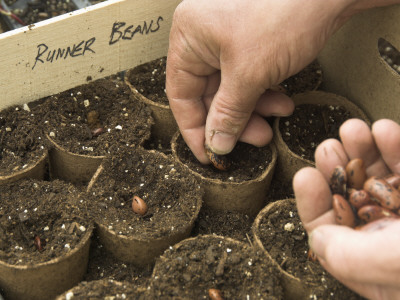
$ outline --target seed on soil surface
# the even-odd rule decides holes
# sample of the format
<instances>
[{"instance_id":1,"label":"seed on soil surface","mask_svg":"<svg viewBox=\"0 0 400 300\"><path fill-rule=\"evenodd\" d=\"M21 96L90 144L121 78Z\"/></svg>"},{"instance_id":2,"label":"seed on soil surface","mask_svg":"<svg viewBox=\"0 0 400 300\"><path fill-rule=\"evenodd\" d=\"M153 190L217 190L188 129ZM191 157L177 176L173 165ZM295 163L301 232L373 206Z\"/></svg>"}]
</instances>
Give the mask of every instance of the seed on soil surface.
<instances>
[{"instance_id":1,"label":"seed on soil surface","mask_svg":"<svg viewBox=\"0 0 400 300\"><path fill-rule=\"evenodd\" d=\"M212 288L211 287L208 291L209 296L211 300L222 300L224 299L222 295L222 292L220 290Z\"/></svg>"},{"instance_id":2,"label":"seed on soil surface","mask_svg":"<svg viewBox=\"0 0 400 300\"><path fill-rule=\"evenodd\" d=\"M99 123L99 113L97 111L93 110L87 113L87 122L90 128L92 128L101 127L96 125L100 124Z\"/></svg>"},{"instance_id":3,"label":"seed on soil surface","mask_svg":"<svg viewBox=\"0 0 400 300\"><path fill-rule=\"evenodd\" d=\"M400 209L400 192L394 188L383 179L373 176L367 180L364 184L364 189L373 197L377 199L381 206L393 210Z\"/></svg>"},{"instance_id":4,"label":"seed on soil surface","mask_svg":"<svg viewBox=\"0 0 400 300\"><path fill-rule=\"evenodd\" d=\"M227 170L230 166L230 164L226 156L220 155L218 155L211 151L211 149L207 146L205 146L205 150L208 157L214 167L218 169L223 171Z\"/></svg>"},{"instance_id":5,"label":"seed on soil surface","mask_svg":"<svg viewBox=\"0 0 400 300\"><path fill-rule=\"evenodd\" d=\"M333 197L333 202L332 202L334 213L335 211L335 219L337 224L352 227L356 226L355 225L355 218L354 213L351 207L349 202L342 196L338 194L334 194Z\"/></svg>"},{"instance_id":6,"label":"seed on soil surface","mask_svg":"<svg viewBox=\"0 0 400 300\"><path fill-rule=\"evenodd\" d=\"M313 249L309 249L307 255L308 260L314 262L316 262L318 260L317 256L314 251L311 250Z\"/></svg>"},{"instance_id":7,"label":"seed on soil surface","mask_svg":"<svg viewBox=\"0 0 400 300\"><path fill-rule=\"evenodd\" d=\"M104 132L104 128L100 127L98 128L96 128L91 131L93 137L94 137L98 136Z\"/></svg>"},{"instance_id":8,"label":"seed on soil surface","mask_svg":"<svg viewBox=\"0 0 400 300\"><path fill-rule=\"evenodd\" d=\"M46 241L43 239L42 239L37 235L35 235L34 240L34 244L36 248L39 252L43 251L45 249L43 248L46 244Z\"/></svg>"},{"instance_id":9,"label":"seed on soil surface","mask_svg":"<svg viewBox=\"0 0 400 300\"><path fill-rule=\"evenodd\" d=\"M134 212L140 215L145 215L148 209L147 205L144 200L137 196L134 196L132 202L132 208L133 212Z\"/></svg>"},{"instance_id":10,"label":"seed on soil surface","mask_svg":"<svg viewBox=\"0 0 400 300\"><path fill-rule=\"evenodd\" d=\"M367 178L366 170L365 167L364 163L362 159L356 158L357 159L353 159L346 164L346 169L347 181L348 187L356 189L362 189L363 185L363 184Z\"/></svg>"}]
</instances>

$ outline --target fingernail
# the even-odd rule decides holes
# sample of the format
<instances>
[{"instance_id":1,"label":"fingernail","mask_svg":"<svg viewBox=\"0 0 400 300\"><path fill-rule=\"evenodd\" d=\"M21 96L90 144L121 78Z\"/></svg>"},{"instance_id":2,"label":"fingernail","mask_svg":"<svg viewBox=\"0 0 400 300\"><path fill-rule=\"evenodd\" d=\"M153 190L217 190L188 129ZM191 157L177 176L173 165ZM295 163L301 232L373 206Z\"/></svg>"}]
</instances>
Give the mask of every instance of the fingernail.
<instances>
[{"instance_id":1,"label":"fingernail","mask_svg":"<svg viewBox=\"0 0 400 300\"><path fill-rule=\"evenodd\" d=\"M325 259L324 254L325 256L325 236L320 230L316 229L309 234L309 236L308 240L309 246L312 250L319 258L324 260Z\"/></svg>"},{"instance_id":2,"label":"fingernail","mask_svg":"<svg viewBox=\"0 0 400 300\"><path fill-rule=\"evenodd\" d=\"M231 152L235 145L236 141L236 136L222 132L214 132L211 136L210 140L210 144L208 146L210 147L211 151L219 155L223 155Z\"/></svg>"}]
</instances>

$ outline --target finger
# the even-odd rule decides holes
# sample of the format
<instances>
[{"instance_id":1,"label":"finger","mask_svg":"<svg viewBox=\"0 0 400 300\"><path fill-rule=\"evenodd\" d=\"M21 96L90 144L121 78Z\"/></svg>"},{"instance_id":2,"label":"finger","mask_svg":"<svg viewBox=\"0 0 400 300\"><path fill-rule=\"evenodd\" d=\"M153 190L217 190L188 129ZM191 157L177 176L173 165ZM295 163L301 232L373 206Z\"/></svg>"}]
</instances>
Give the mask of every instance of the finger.
<instances>
[{"instance_id":1,"label":"finger","mask_svg":"<svg viewBox=\"0 0 400 300\"><path fill-rule=\"evenodd\" d=\"M261 96L257 102L255 109L256 112L261 115L266 117L268 116L283 117L288 116L292 114L294 110L294 103L292 99L288 96L282 93L266 90Z\"/></svg>"},{"instance_id":2,"label":"finger","mask_svg":"<svg viewBox=\"0 0 400 300\"><path fill-rule=\"evenodd\" d=\"M232 150L237 141L247 124L259 98L264 93L265 89L262 85L260 80L249 78L252 75L241 75L246 73L231 66L221 65L221 84L211 104L206 123L206 144L210 147L212 151L218 154L227 154Z\"/></svg>"},{"instance_id":3,"label":"finger","mask_svg":"<svg viewBox=\"0 0 400 300\"><path fill-rule=\"evenodd\" d=\"M335 167L339 165L344 166L348 163L348 158L344 148L342 144L338 140L334 139L329 139L322 142L317 148L315 152L315 159L316 167L323 175L328 182L331 177L333 171Z\"/></svg>"},{"instance_id":4,"label":"finger","mask_svg":"<svg viewBox=\"0 0 400 300\"><path fill-rule=\"evenodd\" d=\"M332 197L329 186L322 173L314 168L308 167L300 170L295 174L293 181L293 186L299 215L303 223L304 228L309 232L317 226L324 224L334 224L335 220L332 209Z\"/></svg>"},{"instance_id":5,"label":"finger","mask_svg":"<svg viewBox=\"0 0 400 300\"><path fill-rule=\"evenodd\" d=\"M253 113L250 119L242 133L240 137L239 136L239 141L247 143L253 145L257 147L262 147L268 144L272 139L273 133L271 127L265 119L261 117L257 114Z\"/></svg>"},{"instance_id":6,"label":"finger","mask_svg":"<svg viewBox=\"0 0 400 300\"><path fill-rule=\"evenodd\" d=\"M310 246L320 259L322 264L334 276L344 281L355 282L367 284L379 284L387 286L399 286L400 282L400 278L398 275L400 271L400 251L398 251L398 246L400 242L400 236L398 233L400 229L400 220L395 220L385 227L374 231L357 231L345 226L333 225L326 225L318 227L310 234Z\"/></svg>"},{"instance_id":7,"label":"finger","mask_svg":"<svg viewBox=\"0 0 400 300\"><path fill-rule=\"evenodd\" d=\"M388 170L375 143L374 138L368 125L360 119L351 119L342 124L339 131L343 146L349 158L349 159L360 158L364 161L368 175L371 176L373 175L380 176L387 174Z\"/></svg>"},{"instance_id":8,"label":"finger","mask_svg":"<svg viewBox=\"0 0 400 300\"><path fill-rule=\"evenodd\" d=\"M171 29L171 43L168 55L166 71L166 90L169 100L170 106L183 137L185 141L196 157L203 163L207 163L208 159L204 151L204 127L207 113L202 100L202 96L207 89L209 82L207 76L216 72L214 68L204 63L190 48L182 37L176 32Z\"/></svg>"},{"instance_id":9,"label":"finger","mask_svg":"<svg viewBox=\"0 0 400 300\"><path fill-rule=\"evenodd\" d=\"M381 154L383 159L392 172L400 174L400 125L393 121L388 119L384 119L378 121L373 124L372 129L372 134L374 138L376 144Z\"/></svg>"}]
</instances>

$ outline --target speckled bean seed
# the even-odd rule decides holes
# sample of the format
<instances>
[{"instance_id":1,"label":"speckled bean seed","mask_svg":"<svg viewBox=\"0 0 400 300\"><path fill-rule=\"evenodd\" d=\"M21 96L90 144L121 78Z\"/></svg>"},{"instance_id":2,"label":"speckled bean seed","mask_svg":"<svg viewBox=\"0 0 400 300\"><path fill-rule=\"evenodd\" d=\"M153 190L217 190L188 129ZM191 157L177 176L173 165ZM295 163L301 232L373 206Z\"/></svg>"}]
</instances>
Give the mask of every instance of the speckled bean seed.
<instances>
[{"instance_id":1,"label":"speckled bean seed","mask_svg":"<svg viewBox=\"0 0 400 300\"><path fill-rule=\"evenodd\" d=\"M342 196L338 194L334 194L333 196L333 200L332 204L335 215L335 219L337 224L351 227L355 227L355 216L349 202Z\"/></svg>"},{"instance_id":2,"label":"speckled bean seed","mask_svg":"<svg viewBox=\"0 0 400 300\"><path fill-rule=\"evenodd\" d=\"M362 189L364 183L367 178L366 170L365 167L364 163L362 159L357 158L355 159L350 160L346 166L347 184L349 188L360 189Z\"/></svg>"},{"instance_id":3,"label":"speckled bean seed","mask_svg":"<svg viewBox=\"0 0 400 300\"><path fill-rule=\"evenodd\" d=\"M368 179L364 184L364 189L373 197L379 201L380 205L391 210L395 210L400 208L400 192L394 188L383 179L375 176Z\"/></svg>"},{"instance_id":4,"label":"speckled bean seed","mask_svg":"<svg viewBox=\"0 0 400 300\"><path fill-rule=\"evenodd\" d=\"M390 210L378 205L367 205L360 208L357 213L359 218L365 222L367 223L383 218L388 217L395 218L399 218L399 216L395 213L391 211Z\"/></svg>"},{"instance_id":5,"label":"speckled bean seed","mask_svg":"<svg viewBox=\"0 0 400 300\"><path fill-rule=\"evenodd\" d=\"M374 204L374 201L370 199L370 197L368 193L364 190L354 190L350 192L349 199L350 204L356 209L358 209L366 205L373 204Z\"/></svg>"},{"instance_id":6,"label":"speckled bean seed","mask_svg":"<svg viewBox=\"0 0 400 300\"><path fill-rule=\"evenodd\" d=\"M346 185L347 179L346 172L345 168L341 166L336 166L331 176L329 184L332 192L332 194L337 194L341 195L345 197L346 196L346 192L347 184Z\"/></svg>"},{"instance_id":7,"label":"speckled bean seed","mask_svg":"<svg viewBox=\"0 0 400 300\"><path fill-rule=\"evenodd\" d=\"M147 205L144 200L137 196L134 196L132 202L132 208L133 212L134 212L140 215L145 215L148 209Z\"/></svg>"},{"instance_id":8,"label":"speckled bean seed","mask_svg":"<svg viewBox=\"0 0 400 300\"><path fill-rule=\"evenodd\" d=\"M387 182L392 186L397 189L399 189L400 185L400 175L398 174L390 174L384 178L386 182Z\"/></svg>"},{"instance_id":9,"label":"speckled bean seed","mask_svg":"<svg viewBox=\"0 0 400 300\"><path fill-rule=\"evenodd\" d=\"M220 155L218 155L211 151L211 149L207 146L205 146L205 150L208 157L214 167L218 169L223 171L227 170L230 166L230 164L226 156Z\"/></svg>"},{"instance_id":10,"label":"speckled bean seed","mask_svg":"<svg viewBox=\"0 0 400 300\"><path fill-rule=\"evenodd\" d=\"M209 296L211 300L222 300L224 299L222 295L222 292L220 290L212 288L211 287L208 291Z\"/></svg>"}]
</instances>

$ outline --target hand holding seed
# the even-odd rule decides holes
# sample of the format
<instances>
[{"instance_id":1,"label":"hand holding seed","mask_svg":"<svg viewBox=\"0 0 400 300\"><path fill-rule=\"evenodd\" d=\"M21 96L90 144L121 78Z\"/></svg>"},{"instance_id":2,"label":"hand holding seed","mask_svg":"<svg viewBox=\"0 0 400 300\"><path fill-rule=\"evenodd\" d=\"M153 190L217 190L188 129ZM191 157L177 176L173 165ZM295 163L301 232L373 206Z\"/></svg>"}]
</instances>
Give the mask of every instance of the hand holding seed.
<instances>
[{"instance_id":1,"label":"hand holding seed","mask_svg":"<svg viewBox=\"0 0 400 300\"><path fill-rule=\"evenodd\" d=\"M400 173L400 125L390 120L380 120L374 123L372 128L360 120L353 119L344 123L340 129L340 141L331 139L324 141L317 149L315 154L316 168L304 168L295 175L293 183L300 218L309 236L310 247L323 267L341 282L368 299L388 299L396 299L400 297L400 251L398 247L400 240L398 232L400 231L399 204L398 178ZM330 190L335 186L335 191Z\"/></svg>"}]
</instances>

